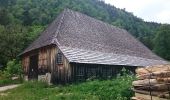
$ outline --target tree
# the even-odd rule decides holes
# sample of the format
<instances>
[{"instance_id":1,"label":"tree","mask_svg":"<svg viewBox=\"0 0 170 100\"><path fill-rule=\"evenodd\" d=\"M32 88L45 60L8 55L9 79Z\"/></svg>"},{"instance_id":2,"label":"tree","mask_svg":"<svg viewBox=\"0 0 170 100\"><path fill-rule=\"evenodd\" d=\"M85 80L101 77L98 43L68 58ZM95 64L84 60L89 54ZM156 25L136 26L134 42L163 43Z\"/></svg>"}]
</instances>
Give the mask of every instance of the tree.
<instances>
[{"instance_id":1,"label":"tree","mask_svg":"<svg viewBox=\"0 0 170 100\"><path fill-rule=\"evenodd\" d=\"M10 23L12 19L11 17L13 15L9 13L11 12L9 12L12 4L13 6L16 2L16 0L0 0L0 24L2 25L6 25Z\"/></svg>"},{"instance_id":2,"label":"tree","mask_svg":"<svg viewBox=\"0 0 170 100\"><path fill-rule=\"evenodd\" d=\"M23 50L24 41L26 38L26 33L27 33L25 28L19 25L8 25L6 26L1 26L0 29L0 48L1 46L0 50L1 54L0 53L0 58L4 58L2 59L0 59L0 62L4 64L5 62L6 64L7 60L11 60L17 57L17 56L20 52L22 48Z\"/></svg>"},{"instance_id":3,"label":"tree","mask_svg":"<svg viewBox=\"0 0 170 100\"><path fill-rule=\"evenodd\" d=\"M41 26L37 26L25 27L21 25L17 25L11 24L12 25L2 26L1 24L0 29L0 58L4 58L2 59L0 59L0 63L4 65L8 62L7 61L11 60L16 58L19 53L21 53L21 51L29 45L39 34L42 31L43 27Z\"/></svg>"},{"instance_id":4,"label":"tree","mask_svg":"<svg viewBox=\"0 0 170 100\"><path fill-rule=\"evenodd\" d=\"M158 55L168 60L170 60L170 25L162 25L158 31L154 40L155 45L154 50Z\"/></svg>"},{"instance_id":5,"label":"tree","mask_svg":"<svg viewBox=\"0 0 170 100\"><path fill-rule=\"evenodd\" d=\"M0 23L1 25L5 25L9 24L11 20L7 10L5 9L0 9Z\"/></svg>"},{"instance_id":6,"label":"tree","mask_svg":"<svg viewBox=\"0 0 170 100\"><path fill-rule=\"evenodd\" d=\"M16 0L0 0L0 7L6 7L16 3Z\"/></svg>"},{"instance_id":7,"label":"tree","mask_svg":"<svg viewBox=\"0 0 170 100\"><path fill-rule=\"evenodd\" d=\"M19 75L19 77L22 73L22 71L21 62L19 62L15 59L14 59L10 61L8 61L7 66L5 72L6 70L6 73L10 76L8 77L12 77L14 75Z\"/></svg>"}]
</instances>

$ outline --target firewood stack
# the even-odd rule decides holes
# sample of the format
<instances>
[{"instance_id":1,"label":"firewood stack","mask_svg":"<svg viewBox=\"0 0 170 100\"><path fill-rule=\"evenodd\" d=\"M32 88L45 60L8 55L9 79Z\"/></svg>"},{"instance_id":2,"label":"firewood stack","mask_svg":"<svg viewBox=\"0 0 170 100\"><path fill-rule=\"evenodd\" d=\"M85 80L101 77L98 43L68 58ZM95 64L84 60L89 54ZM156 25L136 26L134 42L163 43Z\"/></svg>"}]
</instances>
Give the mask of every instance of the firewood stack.
<instances>
[{"instance_id":1,"label":"firewood stack","mask_svg":"<svg viewBox=\"0 0 170 100\"><path fill-rule=\"evenodd\" d=\"M132 100L163 100L170 100L170 65L157 65L155 66L149 66L144 68L140 68L136 69L137 77L138 80L137 80L132 83L134 92L135 92L135 97L132 97Z\"/></svg>"}]
</instances>

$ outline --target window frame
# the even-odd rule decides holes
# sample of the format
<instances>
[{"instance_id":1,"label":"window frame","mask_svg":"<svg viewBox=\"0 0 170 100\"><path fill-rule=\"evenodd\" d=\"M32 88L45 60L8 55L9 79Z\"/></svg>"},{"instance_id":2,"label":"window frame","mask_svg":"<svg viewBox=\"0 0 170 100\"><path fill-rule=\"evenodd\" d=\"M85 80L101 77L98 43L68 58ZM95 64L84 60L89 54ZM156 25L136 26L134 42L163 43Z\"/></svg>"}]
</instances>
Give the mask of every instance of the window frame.
<instances>
[{"instance_id":1,"label":"window frame","mask_svg":"<svg viewBox=\"0 0 170 100\"><path fill-rule=\"evenodd\" d=\"M59 51L56 55L56 64L63 64L63 54L60 52Z\"/></svg>"}]
</instances>

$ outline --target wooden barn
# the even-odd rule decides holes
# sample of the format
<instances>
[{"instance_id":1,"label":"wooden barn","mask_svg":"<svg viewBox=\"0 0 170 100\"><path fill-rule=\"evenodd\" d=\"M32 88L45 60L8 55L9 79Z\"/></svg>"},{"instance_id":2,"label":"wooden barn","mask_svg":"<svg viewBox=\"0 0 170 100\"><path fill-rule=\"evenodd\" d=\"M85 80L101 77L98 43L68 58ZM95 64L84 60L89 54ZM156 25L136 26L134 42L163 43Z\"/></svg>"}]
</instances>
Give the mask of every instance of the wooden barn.
<instances>
[{"instance_id":1,"label":"wooden barn","mask_svg":"<svg viewBox=\"0 0 170 100\"><path fill-rule=\"evenodd\" d=\"M52 82L61 83L66 82L70 82L74 81L83 80L93 77L100 77L105 78L114 76L124 67L132 71L139 66L143 66L161 64L167 64L167 62L153 53L146 47L140 42L132 36L125 30L108 24L85 15L78 12L73 11L69 9L65 9L47 28L46 30L42 32L38 39L36 40L27 48L21 54L22 60L22 64L26 79L38 79L44 77L48 74L50 76L49 79Z\"/></svg>"}]
</instances>

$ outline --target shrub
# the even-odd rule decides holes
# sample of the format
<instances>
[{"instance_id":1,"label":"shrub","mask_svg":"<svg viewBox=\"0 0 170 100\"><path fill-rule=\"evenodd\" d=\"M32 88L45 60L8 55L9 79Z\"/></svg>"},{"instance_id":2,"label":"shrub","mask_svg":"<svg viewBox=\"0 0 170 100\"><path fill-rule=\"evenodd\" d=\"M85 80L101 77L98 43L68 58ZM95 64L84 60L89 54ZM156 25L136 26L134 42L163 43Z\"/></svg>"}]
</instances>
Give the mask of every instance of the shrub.
<instances>
[{"instance_id":1,"label":"shrub","mask_svg":"<svg viewBox=\"0 0 170 100\"><path fill-rule=\"evenodd\" d=\"M96 97L97 97L102 100L130 100L134 93L131 89L132 87L131 88L132 81L136 78L132 75L128 75L130 74L125 73L125 71L124 71L122 76L118 75L117 77L110 80L97 80L89 81L82 83L78 84L74 84L70 85L66 88L67 87L60 88L60 91L57 92L61 93L60 92L68 94L67 93L83 94L93 95Z\"/></svg>"},{"instance_id":2,"label":"shrub","mask_svg":"<svg viewBox=\"0 0 170 100\"><path fill-rule=\"evenodd\" d=\"M16 60L16 59L11 60L13 61L8 61L6 68L3 72L3 76L6 78L10 79L11 77L15 76L19 77L20 81L22 81L22 71L21 62Z\"/></svg>"},{"instance_id":3,"label":"shrub","mask_svg":"<svg viewBox=\"0 0 170 100\"><path fill-rule=\"evenodd\" d=\"M5 71L0 71L0 86L2 86L12 84L21 83L23 81L22 78L22 70L20 62L14 59L14 60L8 62L7 65L6 69L3 70ZM11 78L14 76L18 77L20 78L13 79Z\"/></svg>"},{"instance_id":4,"label":"shrub","mask_svg":"<svg viewBox=\"0 0 170 100\"><path fill-rule=\"evenodd\" d=\"M7 63L6 72L7 73L11 76L14 75L21 75L22 74L22 70L21 63L15 59L11 60L13 61L10 61Z\"/></svg>"},{"instance_id":5,"label":"shrub","mask_svg":"<svg viewBox=\"0 0 170 100\"><path fill-rule=\"evenodd\" d=\"M1 69L0 72L0 80L2 77L3 71Z\"/></svg>"}]
</instances>

